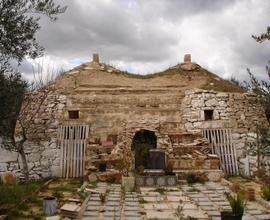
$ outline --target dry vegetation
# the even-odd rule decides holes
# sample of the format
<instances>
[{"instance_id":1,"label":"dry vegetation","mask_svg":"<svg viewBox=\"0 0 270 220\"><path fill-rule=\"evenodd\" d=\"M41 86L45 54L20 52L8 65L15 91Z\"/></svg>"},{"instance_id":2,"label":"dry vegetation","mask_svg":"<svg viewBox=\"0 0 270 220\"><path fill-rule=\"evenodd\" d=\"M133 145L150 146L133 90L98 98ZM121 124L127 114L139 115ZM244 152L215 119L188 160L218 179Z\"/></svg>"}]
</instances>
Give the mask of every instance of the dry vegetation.
<instances>
[{"instance_id":1,"label":"dry vegetation","mask_svg":"<svg viewBox=\"0 0 270 220\"><path fill-rule=\"evenodd\" d=\"M130 73L126 71L120 71L113 67L103 64L103 66L112 69L112 71L108 72L105 70L102 71L98 69L93 71L99 72L102 76L102 74L107 74L107 75L111 74L115 76L122 76L133 79L137 79L141 80L148 79L155 79L155 82L160 81L160 86L166 85L167 80L171 75L171 77L178 76L177 79L181 79L181 84L186 84L188 85L187 89L197 88L222 92L245 92L242 88L228 80L223 79L220 77L199 66L196 70L191 71L182 69L179 65L165 70L160 72L148 74L138 74ZM85 68L87 68L89 64L87 63L79 66L70 71L85 72ZM119 85L124 78L119 79ZM91 69L89 73L93 73ZM133 81L129 83L133 84ZM101 75L100 77L102 83ZM135 85L137 83L134 81ZM167 79L164 79L165 76Z\"/></svg>"}]
</instances>

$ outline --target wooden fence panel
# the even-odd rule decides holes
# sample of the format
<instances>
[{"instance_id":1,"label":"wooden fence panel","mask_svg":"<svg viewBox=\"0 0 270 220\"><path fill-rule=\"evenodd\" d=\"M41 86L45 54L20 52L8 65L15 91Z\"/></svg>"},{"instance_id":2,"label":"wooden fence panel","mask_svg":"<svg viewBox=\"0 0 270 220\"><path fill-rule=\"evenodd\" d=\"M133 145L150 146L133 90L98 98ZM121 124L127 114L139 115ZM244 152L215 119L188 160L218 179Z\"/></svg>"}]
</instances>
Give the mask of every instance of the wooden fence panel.
<instances>
[{"instance_id":1,"label":"wooden fence panel","mask_svg":"<svg viewBox=\"0 0 270 220\"><path fill-rule=\"evenodd\" d=\"M231 130L229 129L205 129L201 132L203 132L203 136L208 139L212 153L218 155L218 156L220 160L220 168L228 175L238 175L239 173L237 159L236 149L231 137Z\"/></svg>"},{"instance_id":2,"label":"wooden fence panel","mask_svg":"<svg viewBox=\"0 0 270 220\"><path fill-rule=\"evenodd\" d=\"M85 152L89 130L89 125L64 125L59 127L58 134L58 138L61 149L60 168L61 172L61 176L65 178L69 178L82 177L84 172L85 164Z\"/></svg>"}]
</instances>

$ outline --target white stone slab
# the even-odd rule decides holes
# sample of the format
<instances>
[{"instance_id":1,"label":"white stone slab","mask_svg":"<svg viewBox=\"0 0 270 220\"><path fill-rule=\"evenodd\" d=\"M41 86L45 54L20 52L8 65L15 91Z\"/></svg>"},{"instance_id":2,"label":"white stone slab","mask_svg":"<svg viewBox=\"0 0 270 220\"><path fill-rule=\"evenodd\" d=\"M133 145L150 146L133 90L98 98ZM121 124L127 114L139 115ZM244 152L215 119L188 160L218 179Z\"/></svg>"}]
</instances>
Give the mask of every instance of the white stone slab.
<instances>
[{"instance_id":1,"label":"white stone slab","mask_svg":"<svg viewBox=\"0 0 270 220\"><path fill-rule=\"evenodd\" d=\"M152 219L167 220L171 220L175 219L175 215L173 211L161 211L163 212L157 211L148 211L146 214L147 219Z\"/></svg>"},{"instance_id":2,"label":"white stone slab","mask_svg":"<svg viewBox=\"0 0 270 220\"><path fill-rule=\"evenodd\" d=\"M157 202L157 198L156 197L152 197L144 196L142 197L144 201L149 202Z\"/></svg>"},{"instance_id":3,"label":"white stone slab","mask_svg":"<svg viewBox=\"0 0 270 220\"><path fill-rule=\"evenodd\" d=\"M60 220L60 216L52 216L50 217L46 217L46 220Z\"/></svg>"},{"instance_id":4,"label":"white stone slab","mask_svg":"<svg viewBox=\"0 0 270 220\"><path fill-rule=\"evenodd\" d=\"M147 203L143 204L144 209L149 210L155 209L154 208L154 204L152 203Z\"/></svg>"},{"instance_id":5,"label":"white stone slab","mask_svg":"<svg viewBox=\"0 0 270 220\"><path fill-rule=\"evenodd\" d=\"M167 205L169 204L163 203L157 203L159 204L155 204L154 207L155 209L160 210L167 210L171 208Z\"/></svg>"},{"instance_id":6,"label":"white stone slab","mask_svg":"<svg viewBox=\"0 0 270 220\"><path fill-rule=\"evenodd\" d=\"M179 196L167 196L167 200L170 202L179 202L180 200L184 201L182 200L185 199Z\"/></svg>"},{"instance_id":7,"label":"white stone slab","mask_svg":"<svg viewBox=\"0 0 270 220\"><path fill-rule=\"evenodd\" d=\"M202 212L203 211L195 210L197 211L185 209L183 211L184 216L187 217L189 216L190 217L197 219L207 219L207 215Z\"/></svg>"}]
</instances>

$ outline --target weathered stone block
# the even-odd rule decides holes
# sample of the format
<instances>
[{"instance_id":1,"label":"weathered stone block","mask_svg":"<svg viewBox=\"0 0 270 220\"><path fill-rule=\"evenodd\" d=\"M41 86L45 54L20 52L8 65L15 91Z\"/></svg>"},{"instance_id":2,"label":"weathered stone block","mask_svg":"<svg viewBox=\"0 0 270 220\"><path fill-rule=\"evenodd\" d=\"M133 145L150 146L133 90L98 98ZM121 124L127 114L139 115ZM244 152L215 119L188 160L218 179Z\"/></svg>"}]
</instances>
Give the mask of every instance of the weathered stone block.
<instances>
[{"instance_id":1,"label":"weathered stone block","mask_svg":"<svg viewBox=\"0 0 270 220\"><path fill-rule=\"evenodd\" d=\"M12 185L16 184L17 180L15 173L11 172L5 172L0 174L1 176L1 182L4 184L8 185Z\"/></svg>"}]
</instances>

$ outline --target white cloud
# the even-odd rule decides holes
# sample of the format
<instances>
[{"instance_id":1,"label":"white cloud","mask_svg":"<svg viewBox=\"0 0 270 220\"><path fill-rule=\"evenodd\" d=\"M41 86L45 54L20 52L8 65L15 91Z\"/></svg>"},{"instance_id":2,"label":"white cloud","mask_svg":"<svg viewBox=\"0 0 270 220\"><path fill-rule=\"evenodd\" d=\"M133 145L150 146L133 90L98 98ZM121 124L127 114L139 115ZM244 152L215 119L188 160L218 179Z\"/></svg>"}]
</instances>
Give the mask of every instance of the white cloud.
<instances>
[{"instance_id":1,"label":"white cloud","mask_svg":"<svg viewBox=\"0 0 270 220\"><path fill-rule=\"evenodd\" d=\"M224 77L229 77L233 75L243 80L246 76L246 67L262 73L269 57L269 41L259 45L250 35L262 33L269 24L269 16L270 2L262 0L239 0L235 1L219 0L147 0L93 0L89 1L81 0L67 0L60 2L69 5L66 13L62 15L56 23L51 23L45 18L41 20L42 28L37 37L46 50L46 59L59 68L67 69L91 59L91 53L98 52L102 60L121 69L143 74L162 70L177 63L181 62L185 53L191 53L193 60L202 66Z\"/></svg>"}]
</instances>

